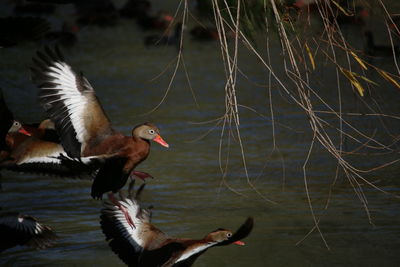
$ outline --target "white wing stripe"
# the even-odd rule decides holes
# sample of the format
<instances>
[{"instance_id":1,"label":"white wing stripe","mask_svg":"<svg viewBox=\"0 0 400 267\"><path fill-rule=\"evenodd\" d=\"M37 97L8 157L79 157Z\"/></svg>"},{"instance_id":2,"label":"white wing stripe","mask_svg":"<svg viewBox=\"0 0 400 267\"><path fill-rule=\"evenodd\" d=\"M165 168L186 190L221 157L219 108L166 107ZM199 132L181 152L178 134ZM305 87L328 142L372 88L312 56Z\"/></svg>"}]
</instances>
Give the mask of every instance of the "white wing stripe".
<instances>
[{"instance_id":1,"label":"white wing stripe","mask_svg":"<svg viewBox=\"0 0 400 267\"><path fill-rule=\"evenodd\" d=\"M63 114L68 115L63 120L69 117L72 125L76 133L77 140L82 144L86 142L85 138L87 134L84 124L84 116L86 112L87 98L81 94L77 87L75 74L70 67L70 66L63 62L53 62L54 66L49 66L49 70L46 74L53 79L53 83L58 84L53 88L45 87L40 89L49 91L42 95L42 98L55 97L56 99L47 102L50 104L61 103L66 107L55 113L58 116Z\"/></svg>"},{"instance_id":2,"label":"white wing stripe","mask_svg":"<svg viewBox=\"0 0 400 267\"><path fill-rule=\"evenodd\" d=\"M141 238L140 234L142 231L142 226L144 222L136 216L138 211L140 208L137 203L127 199L124 201L118 201L122 206L127 209L130 216L135 226L133 227L129 225L123 213L120 208L110 203L106 203L106 205L115 220L116 226L120 231L123 236L128 240L131 245L135 247L138 245L144 248L145 242Z\"/></svg>"},{"instance_id":3,"label":"white wing stripe","mask_svg":"<svg viewBox=\"0 0 400 267\"><path fill-rule=\"evenodd\" d=\"M61 164L61 159L60 161L57 157L63 152L61 146L59 150L52 153L47 154L42 156L36 156L28 158L23 159L17 163L19 165L29 163L50 163Z\"/></svg>"},{"instance_id":4,"label":"white wing stripe","mask_svg":"<svg viewBox=\"0 0 400 267\"><path fill-rule=\"evenodd\" d=\"M182 261L187 259L193 255L194 255L210 247L216 243L207 243L201 246L195 247L197 248L185 250L185 252L177 259L175 263Z\"/></svg>"},{"instance_id":5,"label":"white wing stripe","mask_svg":"<svg viewBox=\"0 0 400 267\"><path fill-rule=\"evenodd\" d=\"M29 158L20 162L18 162L18 165L26 164L31 163L48 163L61 164L61 161L59 159L50 157L42 156L44 157L37 157Z\"/></svg>"}]
</instances>

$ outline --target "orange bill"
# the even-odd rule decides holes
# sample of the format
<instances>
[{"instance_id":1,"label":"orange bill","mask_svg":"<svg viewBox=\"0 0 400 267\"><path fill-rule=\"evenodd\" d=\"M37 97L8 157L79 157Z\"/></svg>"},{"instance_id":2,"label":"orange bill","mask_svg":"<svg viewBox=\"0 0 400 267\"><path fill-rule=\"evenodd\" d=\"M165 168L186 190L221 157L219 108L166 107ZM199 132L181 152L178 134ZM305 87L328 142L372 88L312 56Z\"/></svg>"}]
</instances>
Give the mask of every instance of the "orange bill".
<instances>
[{"instance_id":1,"label":"orange bill","mask_svg":"<svg viewBox=\"0 0 400 267\"><path fill-rule=\"evenodd\" d=\"M22 127L17 131L20 133L28 136L32 136L30 135L32 134L27 131Z\"/></svg>"},{"instance_id":2,"label":"orange bill","mask_svg":"<svg viewBox=\"0 0 400 267\"><path fill-rule=\"evenodd\" d=\"M158 143L163 146L168 148L169 147L168 143L165 142L160 135L158 135L152 140Z\"/></svg>"},{"instance_id":3,"label":"orange bill","mask_svg":"<svg viewBox=\"0 0 400 267\"><path fill-rule=\"evenodd\" d=\"M242 246L246 244L245 243L241 241L237 241L233 242L233 244L240 245Z\"/></svg>"}]
</instances>

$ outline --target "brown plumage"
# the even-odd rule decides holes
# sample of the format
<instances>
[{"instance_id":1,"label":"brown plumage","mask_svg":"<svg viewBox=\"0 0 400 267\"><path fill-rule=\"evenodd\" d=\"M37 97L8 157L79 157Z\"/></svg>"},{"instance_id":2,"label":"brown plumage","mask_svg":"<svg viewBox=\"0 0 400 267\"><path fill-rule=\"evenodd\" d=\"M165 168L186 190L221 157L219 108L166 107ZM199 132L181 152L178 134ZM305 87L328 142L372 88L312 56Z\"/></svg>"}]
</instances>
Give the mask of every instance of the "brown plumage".
<instances>
[{"instance_id":1,"label":"brown plumage","mask_svg":"<svg viewBox=\"0 0 400 267\"><path fill-rule=\"evenodd\" d=\"M211 232L201 239L174 238L167 235L150 223L150 214L149 210L141 208L137 201L138 196L143 189L144 183L135 198L121 198L117 204L106 201L103 202L104 207L101 211L101 227L112 250L129 266L144 266L148 267L159 266L191 266L198 257L211 247L233 244L244 245L240 240L246 237L251 231L253 227L253 218L248 218L242 226L234 233L225 229L218 229ZM123 214L121 207L127 210L130 218L133 220L135 227L131 225Z\"/></svg>"},{"instance_id":2,"label":"brown plumage","mask_svg":"<svg viewBox=\"0 0 400 267\"><path fill-rule=\"evenodd\" d=\"M10 152L12 149L10 146L10 142L14 143L14 141L9 138L10 133L17 133L21 134L21 138L25 138L26 135L30 135L23 127L19 121L15 121L13 114L6 104L1 88L0 91L0 147L0 162L8 157Z\"/></svg>"},{"instance_id":3,"label":"brown plumage","mask_svg":"<svg viewBox=\"0 0 400 267\"><path fill-rule=\"evenodd\" d=\"M53 122L49 119L45 119L39 123L27 124L23 124L23 128L32 136L40 139L53 142L60 143L60 139L55 129L55 126Z\"/></svg>"},{"instance_id":4,"label":"brown plumage","mask_svg":"<svg viewBox=\"0 0 400 267\"><path fill-rule=\"evenodd\" d=\"M91 178L92 173L96 170L89 168L83 164L78 164L74 162L68 166L64 166L59 158L60 154L66 154L59 142L59 138L55 130L54 124L51 120L46 119L39 123L22 125L19 121L14 121L12 112L8 109L0 89L0 119L1 123L0 132L0 140L2 141L0 145L0 168L5 168L10 170L53 175L65 177L82 178ZM90 160L85 161L90 162Z\"/></svg>"},{"instance_id":5,"label":"brown plumage","mask_svg":"<svg viewBox=\"0 0 400 267\"><path fill-rule=\"evenodd\" d=\"M68 156L63 158L64 164L69 164L69 158L73 158L76 163L82 157L92 157L90 162L95 169L100 168L92 185L92 197L101 198L104 193L110 191L116 192L124 186L129 176L138 164L147 158L150 150L150 139L168 148L167 143L160 137L158 128L151 124L147 123L135 127L132 132L132 137L127 137L113 129L109 120L95 94L94 90L86 78L81 74L76 74L65 61L59 50L53 50L46 48L44 52L39 52L33 60L35 65L32 69L33 80L40 89L39 99L47 114L54 123L61 140L62 145Z\"/></svg>"},{"instance_id":6,"label":"brown plumage","mask_svg":"<svg viewBox=\"0 0 400 267\"><path fill-rule=\"evenodd\" d=\"M39 128L29 127L23 126L29 129L29 136L16 131L19 126L12 126L6 136L7 155L5 153L0 162L0 168L21 172L26 172L43 174L74 178L92 178L92 174L95 170L92 169L83 164L64 165L59 157L62 154L66 154L63 148L59 143L42 139L40 138L48 138L46 129L52 129L52 124L45 120ZM51 138L57 137L56 134L55 136L51 136Z\"/></svg>"}]
</instances>

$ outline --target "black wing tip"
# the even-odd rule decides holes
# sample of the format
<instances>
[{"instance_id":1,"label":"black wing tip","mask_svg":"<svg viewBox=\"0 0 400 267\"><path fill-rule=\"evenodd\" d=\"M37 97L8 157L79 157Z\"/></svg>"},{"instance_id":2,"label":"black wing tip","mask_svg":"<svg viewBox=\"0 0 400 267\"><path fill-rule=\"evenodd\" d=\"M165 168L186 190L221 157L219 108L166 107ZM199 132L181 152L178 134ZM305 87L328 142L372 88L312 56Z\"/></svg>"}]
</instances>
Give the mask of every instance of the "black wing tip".
<instances>
[{"instance_id":1,"label":"black wing tip","mask_svg":"<svg viewBox=\"0 0 400 267\"><path fill-rule=\"evenodd\" d=\"M27 246L38 249L43 249L54 245L56 240L60 239L55 232L48 226L39 223L37 219L29 215L22 215L18 213L14 212L1 213L0 218L5 218L0 223L0 227L3 240L1 240L0 244L1 250L7 249L13 247L17 245L22 245Z\"/></svg>"},{"instance_id":2,"label":"black wing tip","mask_svg":"<svg viewBox=\"0 0 400 267\"><path fill-rule=\"evenodd\" d=\"M40 57L40 55L49 57L52 59L59 61L63 61L65 60L61 49L59 45L57 44L53 45L44 45L40 50L39 48L36 54Z\"/></svg>"},{"instance_id":3,"label":"black wing tip","mask_svg":"<svg viewBox=\"0 0 400 267\"><path fill-rule=\"evenodd\" d=\"M101 166L98 171L94 180L92 184L91 195L94 198L100 198L104 193L111 192L115 193L120 191L125 185L129 177L129 173L125 172L123 169L127 161L127 157L113 156L114 157L107 158Z\"/></svg>"},{"instance_id":4,"label":"black wing tip","mask_svg":"<svg viewBox=\"0 0 400 267\"><path fill-rule=\"evenodd\" d=\"M254 218L251 216L249 216L246 220L244 224L244 225L248 225L246 226L253 228L254 224Z\"/></svg>"},{"instance_id":5,"label":"black wing tip","mask_svg":"<svg viewBox=\"0 0 400 267\"><path fill-rule=\"evenodd\" d=\"M109 208L105 207L101 210L100 220L100 224L102 231L105 236L105 240L108 241L112 240L119 237L120 236L118 228L116 226L115 218L114 218L112 213Z\"/></svg>"},{"instance_id":6,"label":"black wing tip","mask_svg":"<svg viewBox=\"0 0 400 267\"><path fill-rule=\"evenodd\" d=\"M247 237L251 232L254 226L254 221L253 217L249 216L246 220L231 237L231 238L220 243L216 246L223 246L231 244L235 242L243 239Z\"/></svg>"},{"instance_id":7,"label":"black wing tip","mask_svg":"<svg viewBox=\"0 0 400 267\"><path fill-rule=\"evenodd\" d=\"M238 240L240 240L246 238L251 232L254 226L254 221L253 217L249 216L246 220L239 228L232 237L234 237Z\"/></svg>"},{"instance_id":8,"label":"black wing tip","mask_svg":"<svg viewBox=\"0 0 400 267\"><path fill-rule=\"evenodd\" d=\"M70 116L66 116L67 105L62 98L62 94L58 94L59 90L57 87L60 80L55 75L57 72L53 68L59 69L60 72L64 70L57 63L62 63L62 65L68 65L65 61L61 51L59 47L56 45L54 46L44 46L42 49L38 50L32 60L33 65L31 67L31 79L39 89L39 101L49 117L54 121L59 137L60 135L61 142L68 155L72 157L79 157L81 154L81 144L77 137L76 131L72 124ZM75 74L71 69L71 73Z\"/></svg>"},{"instance_id":9,"label":"black wing tip","mask_svg":"<svg viewBox=\"0 0 400 267\"><path fill-rule=\"evenodd\" d=\"M115 204L107 200L103 200L103 207L101 210L100 219L100 223L102 231L108 244L113 252L126 264L130 266L138 266L139 258L144 248L138 248L139 245L135 245L131 243L125 235L124 230L121 230L119 219L115 217L115 210L112 208ZM120 196L120 201L125 201L127 198Z\"/></svg>"},{"instance_id":10,"label":"black wing tip","mask_svg":"<svg viewBox=\"0 0 400 267\"><path fill-rule=\"evenodd\" d=\"M36 53L32 58L32 66L30 67L31 75L31 80L40 88L40 84L44 82L49 80L46 76L46 72L48 71L50 66L54 64L52 63L58 60L58 58L54 57L54 53L51 50L56 48L51 48L48 46L44 46L44 47L36 51Z\"/></svg>"},{"instance_id":11,"label":"black wing tip","mask_svg":"<svg viewBox=\"0 0 400 267\"><path fill-rule=\"evenodd\" d=\"M32 57L33 66L31 66L32 79L33 81L42 80L37 78L38 77L42 78L43 74L49 67L53 65L54 62L65 62L65 60L62 52L59 46L57 45L46 45L42 48L37 50L36 54Z\"/></svg>"},{"instance_id":12,"label":"black wing tip","mask_svg":"<svg viewBox=\"0 0 400 267\"><path fill-rule=\"evenodd\" d=\"M81 168L72 168L66 165L54 163L40 163L42 162L28 163L16 164L14 159L10 158L10 159L4 161L0 163L0 169L3 168L11 171L29 173L48 176L53 176L60 178L64 178L79 179L86 180L91 179L91 174L90 170L88 170Z\"/></svg>"},{"instance_id":13,"label":"black wing tip","mask_svg":"<svg viewBox=\"0 0 400 267\"><path fill-rule=\"evenodd\" d=\"M92 198L96 200L102 200L102 198L103 192L101 192L96 188L92 186L91 195Z\"/></svg>"},{"instance_id":14,"label":"black wing tip","mask_svg":"<svg viewBox=\"0 0 400 267\"><path fill-rule=\"evenodd\" d=\"M38 234L32 237L26 244L28 246L33 247L39 249L43 249L54 246L56 242L59 238L57 234L48 226L42 225L42 231Z\"/></svg>"},{"instance_id":15,"label":"black wing tip","mask_svg":"<svg viewBox=\"0 0 400 267\"><path fill-rule=\"evenodd\" d=\"M98 183L96 183L96 178L98 177L95 177L93 183L92 182L91 193L91 197L96 200L102 200L102 195L108 191L103 190L102 185Z\"/></svg>"}]
</instances>

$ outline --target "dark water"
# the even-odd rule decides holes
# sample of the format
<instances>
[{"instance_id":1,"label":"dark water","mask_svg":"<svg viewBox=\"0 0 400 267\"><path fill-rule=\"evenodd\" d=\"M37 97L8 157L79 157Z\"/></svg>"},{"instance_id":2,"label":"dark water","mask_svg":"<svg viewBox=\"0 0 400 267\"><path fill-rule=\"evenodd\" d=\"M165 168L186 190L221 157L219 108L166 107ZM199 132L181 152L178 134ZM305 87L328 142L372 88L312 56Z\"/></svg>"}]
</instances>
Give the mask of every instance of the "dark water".
<instances>
[{"instance_id":1,"label":"dark water","mask_svg":"<svg viewBox=\"0 0 400 267\"><path fill-rule=\"evenodd\" d=\"M212 249L197 260L197 266L397 266L400 259L400 228L399 199L371 188L364 183L362 187L367 198L373 224L369 223L366 212L346 177L341 172L333 188L337 163L321 146L316 145L307 168L307 180L314 211L320 219L321 230L331 249L327 250L320 236L315 231L299 245L295 246L314 226L304 186L303 166L313 136L304 113L273 83L272 94L275 119L275 139L278 149L274 149L268 90L268 73L243 46L240 51L239 67L247 76L238 77L237 90L239 104L253 108L264 117L245 108L239 110L241 118L240 130L245 152L250 185L246 177L237 139L230 139L228 171L224 181L221 177L219 158L219 146L221 138L221 123L208 135L202 138L216 123L196 124L224 116L224 92L225 78L218 43L196 43L189 38L185 40L184 59L196 100L195 102L183 68L179 68L167 98L157 110L147 115L162 99L172 75L174 66L167 68L177 55L175 47L145 48L143 44L144 34L130 21L121 21L117 27L105 28L87 27L79 32L79 41L73 49L65 51L66 60L77 70L82 70L93 86L115 128L128 135L133 126L144 121L152 121L158 125L164 138L171 146L168 150L154 144L148 159L137 168L150 173L156 178L149 181L143 197L144 205L154 205L153 223L172 236L200 238L211 230L222 227L234 230L250 215L255 218L255 228L243 247L231 246ZM35 216L55 230L61 238L55 247L40 251L19 247L1 254L0 266L123 266L122 262L110 250L99 227L100 202L90 199L90 181L65 179L2 171L2 190L0 197L2 209L17 211ZM25 122L37 121L45 117L36 100L37 90L29 79L29 67L38 44L28 43L17 47L0 50L0 83L8 103L17 118ZM365 103L389 115L398 115L400 95L396 89L371 71L370 78L379 81L380 86L372 88L370 95L361 100L346 83L342 84L343 108L349 112L368 113ZM391 142L388 132L395 136L399 134L399 120L364 115L345 117L357 128L387 144ZM337 109L337 95L335 69L319 59L317 70L310 75L313 85L330 104ZM367 179L391 194L400 194L398 164L377 172L366 174ZM397 158L395 154L377 155L372 154L348 157L357 167L367 169ZM278 41L272 40L272 61L278 73L283 69ZM348 29L349 38L360 47L364 46L360 29ZM222 151L223 167L228 156L228 136L222 137ZM385 59L374 62L386 70L393 70L393 60ZM344 149L351 150L359 146L350 140L345 140ZM334 124L335 117L327 114L324 119ZM323 108L322 104L315 100L315 109ZM331 135L337 143L338 135ZM324 209L329 198L329 207Z\"/></svg>"}]
</instances>

